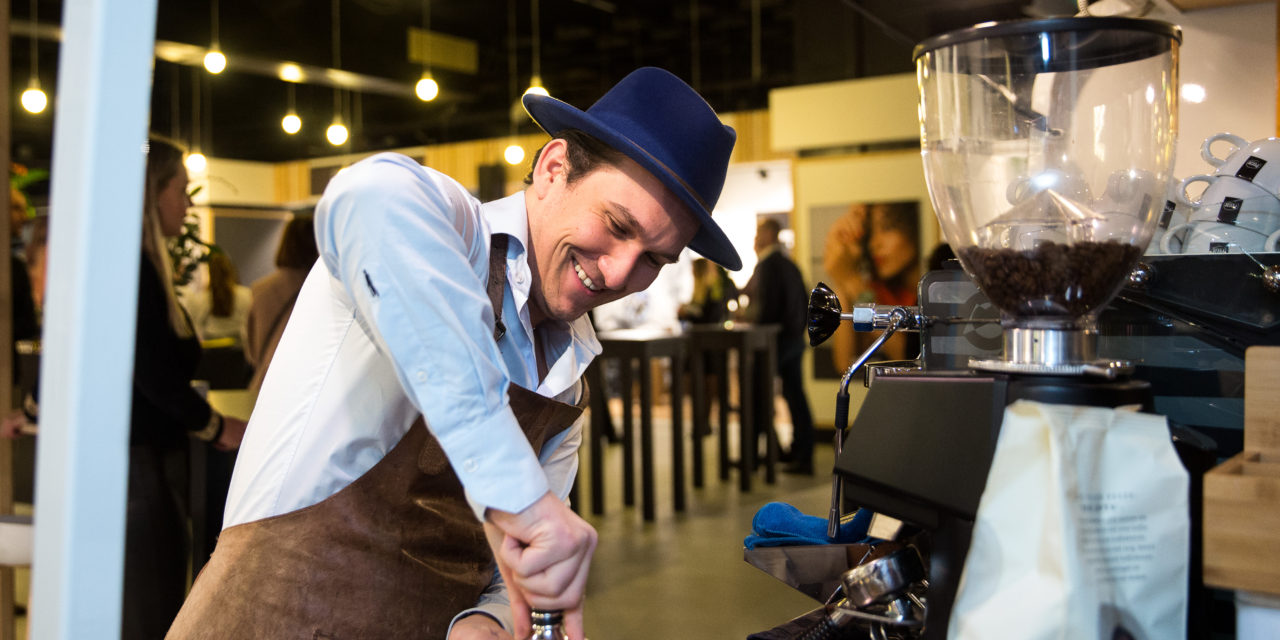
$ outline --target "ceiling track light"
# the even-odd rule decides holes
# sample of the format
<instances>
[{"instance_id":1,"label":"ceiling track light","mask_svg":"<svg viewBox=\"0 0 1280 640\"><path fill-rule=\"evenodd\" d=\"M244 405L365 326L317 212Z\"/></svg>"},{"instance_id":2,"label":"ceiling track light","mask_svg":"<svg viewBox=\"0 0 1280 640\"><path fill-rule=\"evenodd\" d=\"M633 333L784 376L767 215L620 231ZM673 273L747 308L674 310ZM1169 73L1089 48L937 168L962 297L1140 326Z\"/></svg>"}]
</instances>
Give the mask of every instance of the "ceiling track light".
<instances>
[{"instance_id":1,"label":"ceiling track light","mask_svg":"<svg viewBox=\"0 0 1280 640\"><path fill-rule=\"evenodd\" d=\"M40 87L38 69L38 36L33 32L30 37L30 47L31 73L27 89L21 94L20 103L27 112L34 114L40 114L48 107L48 97ZM37 14L37 0L31 0L31 22L38 25Z\"/></svg>"}]
</instances>

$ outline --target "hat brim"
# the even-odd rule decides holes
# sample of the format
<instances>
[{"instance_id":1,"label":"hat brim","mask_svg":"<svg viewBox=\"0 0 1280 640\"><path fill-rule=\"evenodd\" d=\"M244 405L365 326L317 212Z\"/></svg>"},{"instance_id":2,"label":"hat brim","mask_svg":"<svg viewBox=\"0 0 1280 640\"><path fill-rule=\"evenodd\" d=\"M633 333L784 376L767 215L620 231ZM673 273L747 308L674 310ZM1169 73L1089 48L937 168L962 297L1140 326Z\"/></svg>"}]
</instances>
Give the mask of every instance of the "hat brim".
<instances>
[{"instance_id":1,"label":"hat brim","mask_svg":"<svg viewBox=\"0 0 1280 640\"><path fill-rule=\"evenodd\" d=\"M632 140L588 113L557 99L536 94L525 94L522 99L522 104L534 122L550 135L569 129L581 130L622 153L647 170L683 202L699 221L701 225L688 247L730 270L740 270L743 264L736 250L721 228L713 221L711 213L687 184Z\"/></svg>"}]
</instances>

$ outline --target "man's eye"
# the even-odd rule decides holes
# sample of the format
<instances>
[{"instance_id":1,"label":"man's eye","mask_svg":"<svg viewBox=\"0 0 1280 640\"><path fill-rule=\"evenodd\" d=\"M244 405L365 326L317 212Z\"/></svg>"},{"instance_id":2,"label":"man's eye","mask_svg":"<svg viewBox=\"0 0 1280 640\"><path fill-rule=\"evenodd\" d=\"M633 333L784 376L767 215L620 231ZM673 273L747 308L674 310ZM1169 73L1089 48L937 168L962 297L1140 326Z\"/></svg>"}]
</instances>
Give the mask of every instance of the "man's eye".
<instances>
[{"instance_id":1,"label":"man's eye","mask_svg":"<svg viewBox=\"0 0 1280 640\"><path fill-rule=\"evenodd\" d=\"M657 269L660 269L667 264L666 261L658 257L653 254L646 254L646 258L650 264L652 266Z\"/></svg>"}]
</instances>

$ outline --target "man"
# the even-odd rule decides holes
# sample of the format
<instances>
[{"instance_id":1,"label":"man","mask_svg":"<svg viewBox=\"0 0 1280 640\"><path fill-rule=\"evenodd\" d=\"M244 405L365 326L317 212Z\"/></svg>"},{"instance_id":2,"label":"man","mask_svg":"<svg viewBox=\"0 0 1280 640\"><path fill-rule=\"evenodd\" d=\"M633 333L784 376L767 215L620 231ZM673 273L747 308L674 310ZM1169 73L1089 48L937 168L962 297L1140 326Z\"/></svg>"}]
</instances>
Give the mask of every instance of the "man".
<instances>
[{"instance_id":1,"label":"man","mask_svg":"<svg viewBox=\"0 0 1280 640\"><path fill-rule=\"evenodd\" d=\"M687 246L733 269L741 260L710 216L723 184L735 134L691 88L664 70L645 68L630 74L585 112L551 98L526 94L522 101L533 119L553 137L536 156L525 191L483 206L454 181L403 156L381 153L335 176L317 208L315 222L321 258L305 283L266 378L238 459L218 548L196 583L169 637L506 638L527 633L529 607L564 610L569 638L582 640L582 600L596 533L563 502L575 476L586 392L580 377L600 349L585 312L646 287Z\"/></svg>"},{"instance_id":2,"label":"man","mask_svg":"<svg viewBox=\"0 0 1280 640\"><path fill-rule=\"evenodd\" d=\"M753 321L763 324L776 324L782 328L777 336L777 373L782 381L782 393L790 414L793 426L793 439L789 454L789 464L783 469L786 473L813 475L813 452L814 430L810 411L803 385L802 361L805 348L807 293L799 268L785 253L779 241L780 225L775 219L767 218L758 224L754 247L759 261L746 287Z\"/></svg>"}]
</instances>

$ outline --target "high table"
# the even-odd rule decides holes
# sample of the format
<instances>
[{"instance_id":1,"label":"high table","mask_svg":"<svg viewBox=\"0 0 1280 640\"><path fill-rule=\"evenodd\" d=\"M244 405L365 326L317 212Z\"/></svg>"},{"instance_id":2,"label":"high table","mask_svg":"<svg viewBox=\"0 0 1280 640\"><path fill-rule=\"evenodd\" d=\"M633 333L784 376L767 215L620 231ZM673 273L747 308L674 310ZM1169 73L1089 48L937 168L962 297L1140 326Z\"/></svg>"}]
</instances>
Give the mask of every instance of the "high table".
<instances>
[{"instance_id":1,"label":"high table","mask_svg":"<svg viewBox=\"0 0 1280 640\"><path fill-rule=\"evenodd\" d=\"M686 333L690 338L690 356L692 367L692 390L695 434L709 433L706 390L704 383L705 353L722 354L734 349L738 354L737 374L739 393L739 483L741 491L750 491L756 463L756 449L758 433L766 433L767 451L765 466L765 481L770 484L776 483L777 440L773 425L773 380L776 367L776 337L781 328L777 325L727 323L723 325L693 325ZM721 376L717 383L717 393L719 400L718 458L720 480L727 480L730 465L727 420L729 394L727 376ZM694 486L703 487L702 438L695 435L692 449Z\"/></svg>"},{"instance_id":2,"label":"high table","mask_svg":"<svg viewBox=\"0 0 1280 640\"><path fill-rule=\"evenodd\" d=\"M602 369L604 361L611 359L620 360L623 407L623 495L626 506L634 506L634 427L632 403L632 362L638 360L640 381L640 444L642 511L644 520L651 521L655 516L652 409L653 401L652 376L652 361L656 358L670 358L672 425L672 476L674 508L677 512L685 510L686 495L684 483L683 369L690 337L683 334L653 330L630 329L596 333L603 350L589 368L587 374L590 387L591 432L588 437L591 455L592 512L597 515L604 513L603 447L601 442L609 428L607 396Z\"/></svg>"}]
</instances>

